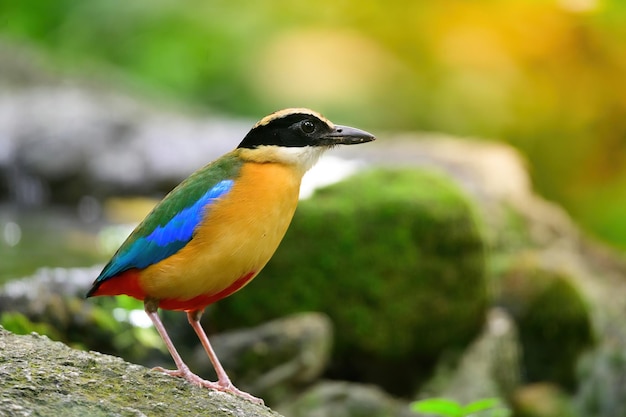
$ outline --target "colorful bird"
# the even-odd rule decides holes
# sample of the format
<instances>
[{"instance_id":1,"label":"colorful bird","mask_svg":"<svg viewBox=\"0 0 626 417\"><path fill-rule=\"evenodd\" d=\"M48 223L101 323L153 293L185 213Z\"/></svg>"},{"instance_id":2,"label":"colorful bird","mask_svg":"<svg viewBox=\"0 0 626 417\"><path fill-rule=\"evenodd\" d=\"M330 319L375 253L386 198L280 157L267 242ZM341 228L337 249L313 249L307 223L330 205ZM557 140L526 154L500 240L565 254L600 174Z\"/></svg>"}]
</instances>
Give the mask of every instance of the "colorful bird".
<instances>
[{"instance_id":1,"label":"colorful bird","mask_svg":"<svg viewBox=\"0 0 626 417\"><path fill-rule=\"evenodd\" d=\"M202 386L239 395L255 402L263 401L236 388L231 382L215 354L199 321L205 307L236 292L250 282L268 262L285 234L296 209L302 175L313 166L324 151L340 144L357 144L375 140L374 136L364 131L350 127L335 125L316 112L307 109L297 108L278 111L260 120L235 149L195 172L170 192L135 229L117 251L88 291L87 297L125 294L144 301L145 310L167 347L176 365L176 370L160 370ZM198 336L218 375L218 382L207 381L192 373L175 349L157 313L158 309L185 311L189 322Z\"/></svg>"}]
</instances>

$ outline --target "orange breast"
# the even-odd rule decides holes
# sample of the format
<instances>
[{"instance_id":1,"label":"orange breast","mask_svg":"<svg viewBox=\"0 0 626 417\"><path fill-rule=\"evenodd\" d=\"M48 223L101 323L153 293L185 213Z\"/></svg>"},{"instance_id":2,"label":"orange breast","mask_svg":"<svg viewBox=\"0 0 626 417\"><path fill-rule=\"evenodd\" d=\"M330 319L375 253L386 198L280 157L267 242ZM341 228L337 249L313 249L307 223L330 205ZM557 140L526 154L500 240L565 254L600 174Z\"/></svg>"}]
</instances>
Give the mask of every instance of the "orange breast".
<instances>
[{"instance_id":1,"label":"orange breast","mask_svg":"<svg viewBox=\"0 0 626 417\"><path fill-rule=\"evenodd\" d=\"M139 285L147 297L160 299L162 308L177 309L197 309L233 293L248 283L267 263L280 243L291 221L297 205L301 173L287 165L272 163L245 163L242 168L240 176L229 193L221 200L210 207L190 242L177 253L164 260L141 271L139 278Z\"/></svg>"}]
</instances>

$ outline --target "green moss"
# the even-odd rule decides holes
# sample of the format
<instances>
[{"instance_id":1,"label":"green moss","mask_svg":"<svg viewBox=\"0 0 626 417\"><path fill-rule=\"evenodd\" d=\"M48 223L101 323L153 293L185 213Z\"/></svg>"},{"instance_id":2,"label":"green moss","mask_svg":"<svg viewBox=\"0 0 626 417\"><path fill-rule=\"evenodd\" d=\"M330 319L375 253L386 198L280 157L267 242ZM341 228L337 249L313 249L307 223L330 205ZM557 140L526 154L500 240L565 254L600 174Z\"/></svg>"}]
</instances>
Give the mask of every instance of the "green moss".
<instances>
[{"instance_id":1,"label":"green moss","mask_svg":"<svg viewBox=\"0 0 626 417\"><path fill-rule=\"evenodd\" d=\"M91 352L84 352L71 349L61 343L52 342L47 338L35 335L21 336L14 335L0 327L0 366L2 370L0 381L0 416L30 415L35 416L125 416L212 416L217 417L252 416L281 417L264 406L256 405L242 398L196 386L181 379L124 362L118 358Z\"/></svg>"},{"instance_id":2,"label":"green moss","mask_svg":"<svg viewBox=\"0 0 626 417\"><path fill-rule=\"evenodd\" d=\"M470 203L449 178L432 172L413 170L379 170L364 173L319 191L311 199L301 202L291 227L279 249L262 274L242 292L217 304L218 325L228 328L251 325L298 311L322 311L330 316L336 328L336 343L332 369L342 377L383 383L387 380L404 384L404 378L415 378L419 370L412 368L435 358L444 347L466 344L481 327L487 302L484 247L482 238ZM362 363L371 364L365 370Z\"/></svg>"},{"instance_id":3,"label":"green moss","mask_svg":"<svg viewBox=\"0 0 626 417\"><path fill-rule=\"evenodd\" d=\"M500 302L511 312L518 325L523 353L523 374L527 382L553 382L569 390L574 390L576 386L576 368L579 357L587 349L593 345L594 339L589 311L580 291L567 274L561 271L548 269L540 266L529 256L518 258L517 262L506 272L501 282Z\"/></svg>"}]
</instances>

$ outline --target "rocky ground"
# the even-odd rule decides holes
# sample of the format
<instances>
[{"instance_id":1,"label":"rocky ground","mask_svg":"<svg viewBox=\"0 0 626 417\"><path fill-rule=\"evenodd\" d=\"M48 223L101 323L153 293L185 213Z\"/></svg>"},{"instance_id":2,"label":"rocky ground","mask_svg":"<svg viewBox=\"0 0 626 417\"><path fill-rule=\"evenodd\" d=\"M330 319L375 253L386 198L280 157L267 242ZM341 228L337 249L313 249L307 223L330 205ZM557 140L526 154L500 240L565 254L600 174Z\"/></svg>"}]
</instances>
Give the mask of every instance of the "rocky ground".
<instances>
[{"instance_id":1,"label":"rocky ground","mask_svg":"<svg viewBox=\"0 0 626 417\"><path fill-rule=\"evenodd\" d=\"M280 416L266 407L232 395L200 388L158 372L125 362L119 358L98 353L74 350L63 344L35 334L19 336L10 333L0 327L0 416L6 417L63 415L68 417L99 416L209 416L221 417Z\"/></svg>"}]
</instances>

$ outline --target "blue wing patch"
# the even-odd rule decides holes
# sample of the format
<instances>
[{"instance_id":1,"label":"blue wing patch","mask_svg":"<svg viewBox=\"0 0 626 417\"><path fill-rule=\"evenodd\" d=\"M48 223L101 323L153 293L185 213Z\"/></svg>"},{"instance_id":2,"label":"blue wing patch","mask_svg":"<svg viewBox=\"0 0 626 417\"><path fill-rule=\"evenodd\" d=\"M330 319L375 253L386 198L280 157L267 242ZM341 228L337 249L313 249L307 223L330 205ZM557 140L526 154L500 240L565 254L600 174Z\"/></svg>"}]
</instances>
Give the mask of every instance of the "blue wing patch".
<instances>
[{"instance_id":1,"label":"blue wing patch","mask_svg":"<svg viewBox=\"0 0 626 417\"><path fill-rule=\"evenodd\" d=\"M98 277L97 281L103 281L131 268L145 268L162 260L176 253L192 239L194 231L202 219L207 209L220 197L228 193L234 184L234 180L221 180L203 195L192 205L183 209L172 217L166 224L158 226L147 236L137 238L126 251L118 252Z\"/></svg>"},{"instance_id":2,"label":"blue wing patch","mask_svg":"<svg viewBox=\"0 0 626 417\"><path fill-rule=\"evenodd\" d=\"M158 226L152 233L144 238L146 241L154 243L159 246L164 247L176 242L182 242L187 243L191 238L196 227L202 219L205 209L216 199L228 192L234 184L234 180L223 180L217 184L201 197L191 206L184 209L178 213L166 224L162 226Z\"/></svg>"}]
</instances>

